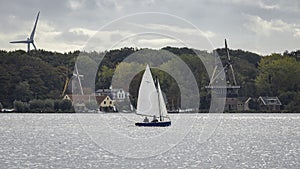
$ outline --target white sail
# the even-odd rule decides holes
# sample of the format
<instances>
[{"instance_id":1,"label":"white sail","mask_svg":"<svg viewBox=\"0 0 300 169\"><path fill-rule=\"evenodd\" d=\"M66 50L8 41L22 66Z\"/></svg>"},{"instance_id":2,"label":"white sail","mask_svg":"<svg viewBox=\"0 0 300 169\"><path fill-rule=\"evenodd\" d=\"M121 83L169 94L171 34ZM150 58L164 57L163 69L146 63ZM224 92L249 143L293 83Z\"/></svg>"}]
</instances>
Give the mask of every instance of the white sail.
<instances>
[{"instance_id":1,"label":"white sail","mask_svg":"<svg viewBox=\"0 0 300 169\"><path fill-rule=\"evenodd\" d=\"M159 98L159 102L160 110L162 118L167 117L168 117L168 113L166 107L166 106L162 93L159 82L157 79L158 94Z\"/></svg>"},{"instance_id":2,"label":"white sail","mask_svg":"<svg viewBox=\"0 0 300 169\"><path fill-rule=\"evenodd\" d=\"M138 97L137 106L137 114L139 114L149 116L153 116L160 117L159 108L160 110L159 105L157 89L156 88L153 79L149 66L147 65L146 69L143 75L142 80L140 84Z\"/></svg>"}]
</instances>

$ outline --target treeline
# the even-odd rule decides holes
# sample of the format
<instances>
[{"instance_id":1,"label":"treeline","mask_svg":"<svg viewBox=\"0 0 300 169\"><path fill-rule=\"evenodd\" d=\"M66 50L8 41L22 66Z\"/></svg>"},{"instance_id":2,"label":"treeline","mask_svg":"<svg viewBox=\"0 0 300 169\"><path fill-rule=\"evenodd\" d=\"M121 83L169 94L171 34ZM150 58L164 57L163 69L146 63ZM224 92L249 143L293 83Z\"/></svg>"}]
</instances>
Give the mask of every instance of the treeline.
<instances>
[{"instance_id":1,"label":"treeline","mask_svg":"<svg viewBox=\"0 0 300 169\"><path fill-rule=\"evenodd\" d=\"M31 100L28 102L24 102L15 100L13 103L13 106L15 110L15 112L28 113L58 113L62 112L64 113L75 112L72 106L72 102L69 100L64 100L58 99L60 100L47 99L43 100L33 99L35 100Z\"/></svg>"},{"instance_id":2,"label":"treeline","mask_svg":"<svg viewBox=\"0 0 300 169\"><path fill-rule=\"evenodd\" d=\"M61 95L66 78L72 76L73 69L75 60L79 52L73 52L61 54L62 53L44 51L42 50L27 52L20 50L17 51L8 52L4 51L0 51L0 101L4 107L12 107L14 101L28 102L35 99L41 100L50 99L61 99Z\"/></svg>"},{"instance_id":3,"label":"treeline","mask_svg":"<svg viewBox=\"0 0 300 169\"><path fill-rule=\"evenodd\" d=\"M17 107L16 104L23 105L27 111L34 111L34 108L30 109L30 105L34 105L37 100L43 101L44 108L39 108L39 110L47 110L50 104L51 109L55 112L63 109L57 107L57 103L48 100L61 100L65 83L72 78L72 76L76 59L82 59L84 64L80 66L88 67L91 64L99 63L95 79L96 90L110 87L113 78L118 78L115 74L116 69L118 69L120 78L126 78L130 72L130 70L143 69L144 65L138 62L132 63L125 61L127 57L142 49L128 48L123 48L102 52L80 52L78 51L66 53L51 52L42 50L32 51L29 53L19 50L10 52L4 51L0 51L0 102L2 107L9 108ZM241 50L229 50L238 85L240 85L239 97L249 97L256 98L260 96L278 96L283 104L283 109L292 112L300 112L300 57L300 50L290 52L286 51L282 54L272 54L268 56L262 56L249 52ZM193 50L188 48L183 48L165 47L164 50L172 53L179 57L189 68L192 72L197 82L200 95L200 109L208 109L210 101L210 93L205 87L209 82L206 64L211 62L208 58L212 55L204 51ZM154 76L158 76L163 90L167 98L168 106L179 107L180 97L180 90L174 78L166 72L153 68ZM136 73L129 88L133 105L136 103L139 84L141 78L142 72ZM215 49L224 65L226 64L226 53L225 49ZM168 69L174 69L172 60L166 60L162 67ZM90 76L89 72L85 72L82 82L84 86L88 87L84 80ZM179 76L185 76L181 72L177 72ZM198 54L202 55L204 59L199 59ZM65 93L70 93L70 87ZM212 71L211 67L208 71Z\"/></svg>"}]
</instances>

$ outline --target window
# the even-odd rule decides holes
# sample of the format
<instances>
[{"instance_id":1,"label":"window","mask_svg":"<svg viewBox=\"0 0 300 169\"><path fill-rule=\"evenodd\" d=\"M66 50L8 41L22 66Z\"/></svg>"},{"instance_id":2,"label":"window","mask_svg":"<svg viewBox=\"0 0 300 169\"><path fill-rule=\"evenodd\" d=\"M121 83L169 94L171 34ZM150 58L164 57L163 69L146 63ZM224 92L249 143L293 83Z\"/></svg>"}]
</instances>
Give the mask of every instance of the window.
<instances>
[{"instance_id":1,"label":"window","mask_svg":"<svg viewBox=\"0 0 300 169\"><path fill-rule=\"evenodd\" d=\"M104 104L106 104L106 101L104 101Z\"/></svg>"},{"instance_id":2,"label":"window","mask_svg":"<svg viewBox=\"0 0 300 169\"><path fill-rule=\"evenodd\" d=\"M112 101L108 102L111 104L112 104Z\"/></svg>"}]
</instances>

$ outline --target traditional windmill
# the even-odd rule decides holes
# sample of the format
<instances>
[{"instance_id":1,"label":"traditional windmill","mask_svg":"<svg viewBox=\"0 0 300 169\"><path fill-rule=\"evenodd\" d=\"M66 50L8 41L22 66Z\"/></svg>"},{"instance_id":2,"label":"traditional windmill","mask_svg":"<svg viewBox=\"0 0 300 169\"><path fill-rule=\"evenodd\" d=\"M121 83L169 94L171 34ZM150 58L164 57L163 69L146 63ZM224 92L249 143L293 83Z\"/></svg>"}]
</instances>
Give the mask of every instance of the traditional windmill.
<instances>
[{"instance_id":1,"label":"traditional windmill","mask_svg":"<svg viewBox=\"0 0 300 169\"><path fill-rule=\"evenodd\" d=\"M225 111L236 110L237 110L238 98L238 91L240 87L237 83L235 76L234 69L233 69L231 57L230 57L226 39L225 40L225 49L227 57L224 65L220 62L215 65L212 76L211 77L209 85L205 87L212 90L211 91L215 93L218 96L222 97L226 97L225 107ZM218 80L223 81L225 80L226 77L226 82L225 84L218 81Z\"/></svg>"}]
</instances>

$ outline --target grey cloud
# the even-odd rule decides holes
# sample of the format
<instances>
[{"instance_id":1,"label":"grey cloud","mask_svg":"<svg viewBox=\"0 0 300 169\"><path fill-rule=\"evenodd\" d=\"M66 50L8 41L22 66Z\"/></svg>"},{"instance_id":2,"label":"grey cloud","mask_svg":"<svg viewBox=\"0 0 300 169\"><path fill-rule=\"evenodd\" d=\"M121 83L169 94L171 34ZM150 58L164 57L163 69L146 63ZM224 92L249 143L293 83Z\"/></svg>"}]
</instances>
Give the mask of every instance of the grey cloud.
<instances>
[{"instance_id":1,"label":"grey cloud","mask_svg":"<svg viewBox=\"0 0 300 169\"><path fill-rule=\"evenodd\" d=\"M57 41L58 40L65 41L69 43L79 42L82 43L88 40L89 38L89 36L85 34L79 32L75 32L67 31L62 33L58 36L56 36Z\"/></svg>"},{"instance_id":2,"label":"grey cloud","mask_svg":"<svg viewBox=\"0 0 300 169\"><path fill-rule=\"evenodd\" d=\"M150 11L169 13L186 19L204 31L210 31L216 33L216 37L212 39L218 48L222 46L223 40L226 37L230 39L232 48L240 48L250 50L260 51L264 53L272 52L280 43L274 40L274 38L289 40L293 42L300 40L290 34L271 34L269 38L263 40L269 42L260 43L257 36L243 26L249 22L244 16L247 15L258 16L268 21L275 20L281 20L288 24L300 23L300 2L297 0L260 0L256 1L246 0L191 0L187 1L175 0L148 0L144 1L132 0L116 1L118 0L68 0L64 1L58 0L42 0L38 1L30 0L26 1L20 0L5 0L0 2L0 8L1 36L9 36L2 39L13 39L24 34L27 37L32 28L37 11L41 11L39 24L51 23L52 31L63 32L54 39L66 44L72 41L83 42L88 36L68 31L73 28L83 28L93 30L97 30L106 24L113 20L126 15L138 12L146 12ZM295 48L293 44L287 43L282 47L289 50ZM73 1L79 5L77 8L71 8L70 5ZM250 44L257 43L262 46L258 48ZM151 24L152 20L146 20L143 22ZM7 42L0 42L6 44L1 46L7 47ZM119 38L112 35L112 39ZM7 49L14 48L9 46ZM43 39L43 37L38 38Z\"/></svg>"}]
</instances>

